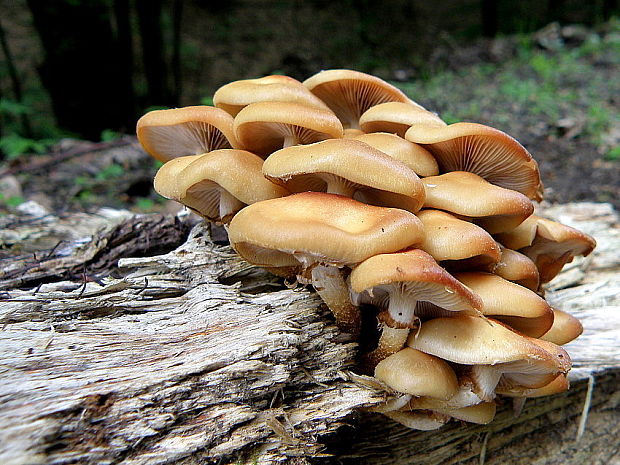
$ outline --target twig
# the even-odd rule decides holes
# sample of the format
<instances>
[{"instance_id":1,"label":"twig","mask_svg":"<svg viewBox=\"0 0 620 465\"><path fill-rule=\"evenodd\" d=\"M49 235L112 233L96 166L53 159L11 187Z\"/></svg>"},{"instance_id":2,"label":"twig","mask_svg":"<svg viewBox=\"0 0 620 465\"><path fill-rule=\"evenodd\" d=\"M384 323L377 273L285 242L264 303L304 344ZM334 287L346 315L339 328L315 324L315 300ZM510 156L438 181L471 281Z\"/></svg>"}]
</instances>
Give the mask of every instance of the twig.
<instances>
[{"instance_id":1,"label":"twig","mask_svg":"<svg viewBox=\"0 0 620 465\"><path fill-rule=\"evenodd\" d=\"M588 386L583 406L581 417L580 419L576 437L576 441L580 440L584 434L592 398L595 381L593 374L588 375Z\"/></svg>"}]
</instances>

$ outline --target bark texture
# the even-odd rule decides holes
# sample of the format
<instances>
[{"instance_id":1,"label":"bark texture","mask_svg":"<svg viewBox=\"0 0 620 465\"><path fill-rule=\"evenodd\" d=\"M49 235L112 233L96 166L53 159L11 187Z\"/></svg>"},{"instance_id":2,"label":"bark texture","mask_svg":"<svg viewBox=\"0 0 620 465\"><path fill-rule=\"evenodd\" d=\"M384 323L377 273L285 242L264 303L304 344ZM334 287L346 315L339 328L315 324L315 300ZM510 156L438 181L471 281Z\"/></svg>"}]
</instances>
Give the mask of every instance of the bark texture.
<instances>
[{"instance_id":1,"label":"bark texture","mask_svg":"<svg viewBox=\"0 0 620 465\"><path fill-rule=\"evenodd\" d=\"M617 216L608 204L577 204L547 208L543 213L594 235L600 244L592 257L571 264L546 295L553 304L582 318L586 333L567 348L574 360L573 389L564 395L528 401L521 416L515 418L508 401L491 425L476 426L453 423L433 433L406 430L385 417L362 410L391 396L373 379L353 374L357 345L343 339L317 295L303 288L287 288L280 280L241 261L227 246L213 244L207 226L198 223L184 242L178 235L187 220L146 217L83 217L71 219L73 227L61 228L62 219L7 219L0 240L12 255L2 258L0 306L0 462L7 464L123 463L128 464L273 463L395 463L399 464L518 463L517 457L528 457L527 463L584 463L583 449L603 464L618 460L617 439L620 428L620 285L618 281L620 234ZM169 234L178 236L170 244L183 243L167 254L116 260L115 249L147 255L158 252L145 237L161 240ZM116 277L88 279L89 274L71 275L69 270L86 269L91 263L116 263ZM588 421L578 444L574 440L589 389L591 394ZM33 253L47 258L36 271L22 265ZM26 248L29 254L15 255L17 244ZM113 261L98 261L96 257L115 257ZM61 236L64 246L53 248Z\"/></svg>"}]
</instances>

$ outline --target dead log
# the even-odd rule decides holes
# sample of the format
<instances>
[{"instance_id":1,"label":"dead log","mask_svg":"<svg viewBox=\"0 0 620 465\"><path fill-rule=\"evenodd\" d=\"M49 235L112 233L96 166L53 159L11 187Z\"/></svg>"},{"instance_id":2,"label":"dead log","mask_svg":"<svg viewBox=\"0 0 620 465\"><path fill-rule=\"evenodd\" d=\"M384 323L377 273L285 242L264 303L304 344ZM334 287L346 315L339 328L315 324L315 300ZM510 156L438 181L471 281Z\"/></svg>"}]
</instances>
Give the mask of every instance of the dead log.
<instances>
[{"instance_id":1,"label":"dead log","mask_svg":"<svg viewBox=\"0 0 620 465\"><path fill-rule=\"evenodd\" d=\"M54 261L57 280L49 273L34 287L25 290L14 275L1 275L0 336L0 462L4 464L122 463L127 464L270 463L392 463L403 464L518 463L517 457L527 457L530 463L584 463L584 451L604 464L618 458L617 439L620 429L620 284L617 279L620 262L620 228L616 214L607 204L575 204L548 208L545 213L594 235L600 243L593 257L570 264L547 296L553 303L581 318L587 331L567 348L574 360L573 387L567 394L528 402L521 416L515 418L508 403L501 408L496 421L484 427L453 423L433 433L410 431L379 415L362 411L391 396L370 378L353 374L357 345L342 338L317 296L305 288L291 288L267 273L243 262L227 247L212 243L208 228L198 223L181 246L163 255L120 259L117 276L98 280L64 279L62 270L105 254L109 241L101 243L101 226L91 231L92 239L70 249L66 263ZM17 266L14 258L4 258L4 269ZM581 442L574 443L582 419ZM43 242L45 226L40 225L38 238ZM116 219L104 235L120 226ZM51 232L57 222L47 223Z\"/></svg>"}]
</instances>

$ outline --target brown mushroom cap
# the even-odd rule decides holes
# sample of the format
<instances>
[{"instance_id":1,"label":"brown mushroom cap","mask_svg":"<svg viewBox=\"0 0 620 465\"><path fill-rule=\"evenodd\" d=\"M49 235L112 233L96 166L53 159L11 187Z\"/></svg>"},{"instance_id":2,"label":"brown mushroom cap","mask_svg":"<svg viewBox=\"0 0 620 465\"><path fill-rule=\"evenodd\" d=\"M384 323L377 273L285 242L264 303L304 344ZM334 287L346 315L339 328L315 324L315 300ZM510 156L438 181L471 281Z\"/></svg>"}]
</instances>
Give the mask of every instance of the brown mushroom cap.
<instances>
[{"instance_id":1,"label":"brown mushroom cap","mask_svg":"<svg viewBox=\"0 0 620 465\"><path fill-rule=\"evenodd\" d=\"M298 144L308 144L332 138L340 138L344 135L341 123L331 111L291 102L257 102L247 106L238 113L234 120L234 132L241 147L264 158L280 148Z\"/></svg>"},{"instance_id":2,"label":"brown mushroom cap","mask_svg":"<svg viewBox=\"0 0 620 465\"><path fill-rule=\"evenodd\" d=\"M424 241L419 248L428 253L443 266L453 270L464 269L475 270L473 269L486 270L494 267L500 259L500 249L496 242L485 230L474 224L459 219L449 213L437 210L428 209L418 212L417 216L422 222L426 232Z\"/></svg>"},{"instance_id":3,"label":"brown mushroom cap","mask_svg":"<svg viewBox=\"0 0 620 465\"><path fill-rule=\"evenodd\" d=\"M509 281L511 281L534 291L538 290L539 284L539 275L538 270L534 262L524 255L516 251L504 247L500 245L501 253L501 260L494 266L493 273Z\"/></svg>"},{"instance_id":4,"label":"brown mushroom cap","mask_svg":"<svg viewBox=\"0 0 620 465\"><path fill-rule=\"evenodd\" d=\"M493 402L484 402L469 406L457 408L453 408L446 405L449 402L444 402L423 397L421 398L412 399L409 406L402 410L411 408L413 410L421 409L428 410L457 419L468 422L478 424L488 424L493 420L496 412L496 404Z\"/></svg>"},{"instance_id":5,"label":"brown mushroom cap","mask_svg":"<svg viewBox=\"0 0 620 465\"><path fill-rule=\"evenodd\" d=\"M571 227L532 214L523 224L510 231L497 235L497 239L506 246L520 251L534 262L539 271L541 284L551 281L561 270L565 264L571 262L576 255L588 256L596 246L596 241L590 236Z\"/></svg>"},{"instance_id":6,"label":"brown mushroom cap","mask_svg":"<svg viewBox=\"0 0 620 465\"><path fill-rule=\"evenodd\" d=\"M425 301L452 312L466 312L470 314L479 314L482 307L482 301L475 293L461 284L447 272L428 254L422 250L415 249L402 252L375 255L360 263L352 272L349 278L351 289L354 293L367 295L363 300L389 309L392 327L412 327L415 319L416 305L418 301Z\"/></svg>"},{"instance_id":7,"label":"brown mushroom cap","mask_svg":"<svg viewBox=\"0 0 620 465\"><path fill-rule=\"evenodd\" d=\"M412 143L394 134L378 132L369 134L345 135L345 137L349 137L363 142L402 162L410 168L420 176L434 176L439 173L437 163L433 156L425 149L417 144Z\"/></svg>"},{"instance_id":8,"label":"brown mushroom cap","mask_svg":"<svg viewBox=\"0 0 620 465\"><path fill-rule=\"evenodd\" d=\"M151 111L140 118L137 124L137 136L143 148L153 157L163 162L170 160L177 157L207 153L213 150L228 148L237 148L237 143L233 129L233 119L229 114L218 108L207 106L192 106L174 109Z\"/></svg>"},{"instance_id":9,"label":"brown mushroom cap","mask_svg":"<svg viewBox=\"0 0 620 465\"><path fill-rule=\"evenodd\" d=\"M403 92L379 78L357 71L342 69L335 69L320 72L302 82L310 91L327 104L342 122L345 128L359 128L359 119L362 114L371 107L378 104L388 102L403 102L415 105Z\"/></svg>"},{"instance_id":10,"label":"brown mushroom cap","mask_svg":"<svg viewBox=\"0 0 620 465\"><path fill-rule=\"evenodd\" d=\"M529 289L506 280L494 274L478 272L455 273L454 277L460 281L481 297L483 301L483 315L491 316L507 324L518 331L532 337L540 337L550 329L553 323L553 311L546 301Z\"/></svg>"},{"instance_id":11,"label":"brown mushroom cap","mask_svg":"<svg viewBox=\"0 0 620 465\"><path fill-rule=\"evenodd\" d=\"M178 160L190 159L182 170L176 168L184 162L171 161L165 164L156 175L155 188L160 194L173 193L167 197L179 201L210 221L227 223L235 213L245 206L259 201L281 197L290 194L285 189L270 182L262 174L263 159L247 151L232 149L221 149L200 156L184 157ZM172 169L167 166L173 162Z\"/></svg>"},{"instance_id":12,"label":"brown mushroom cap","mask_svg":"<svg viewBox=\"0 0 620 465\"><path fill-rule=\"evenodd\" d=\"M406 132L405 139L420 144L429 150L437 160L442 171L468 171L477 174L493 184L522 193L532 200L541 200L543 187L540 178L538 166L527 150L513 138L501 131L481 124L460 122L445 126L414 125Z\"/></svg>"},{"instance_id":13,"label":"brown mushroom cap","mask_svg":"<svg viewBox=\"0 0 620 465\"><path fill-rule=\"evenodd\" d=\"M367 111L362 114L359 120L360 128L366 133L384 132L395 134L403 138L408 129L413 125L420 124L420 125L445 127L446 123L435 114L426 110L419 106L401 102L387 102L370 107Z\"/></svg>"},{"instance_id":14,"label":"brown mushroom cap","mask_svg":"<svg viewBox=\"0 0 620 465\"><path fill-rule=\"evenodd\" d=\"M532 202L524 195L512 190L503 188L488 182L474 173L461 171L454 171L442 175L423 178L422 181L426 190L426 198L424 207L443 210L469 218L484 229L493 234L513 229L531 215L534 209Z\"/></svg>"},{"instance_id":15,"label":"brown mushroom cap","mask_svg":"<svg viewBox=\"0 0 620 465\"><path fill-rule=\"evenodd\" d=\"M407 166L378 150L360 141L349 139L332 139L308 145L288 147L277 151L267 158L263 166L263 174L273 182L281 185L293 192L303 192L309 190L345 195L370 204L400 208L416 213L424 201L424 189L417 175Z\"/></svg>"},{"instance_id":16,"label":"brown mushroom cap","mask_svg":"<svg viewBox=\"0 0 620 465\"><path fill-rule=\"evenodd\" d=\"M534 388L530 388L522 386L507 386L501 380L496 389L497 394L509 397L516 397L531 398L540 397L557 394L567 391L570 385L567 375L561 373L555 377L552 381L542 387Z\"/></svg>"},{"instance_id":17,"label":"brown mushroom cap","mask_svg":"<svg viewBox=\"0 0 620 465\"><path fill-rule=\"evenodd\" d=\"M215 106L224 110L234 117L246 106L253 103L266 101L291 102L328 110L326 105L306 88L302 83L291 77L278 75L271 75L260 78L234 81L219 88L212 97Z\"/></svg>"},{"instance_id":18,"label":"brown mushroom cap","mask_svg":"<svg viewBox=\"0 0 620 465\"><path fill-rule=\"evenodd\" d=\"M180 172L203 154L195 155L178 157L168 161L159 168L154 178L154 188L157 193L166 198L176 200L180 198L179 187L178 183L174 181Z\"/></svg>"},{"instance_id":19,"label":"brown mushroom cap","mask_svg":"<svg viewBox=\"0 0 620 465\"><path fill-rule=\"evenodd\" d=\"M456 394L458 389L458 383L455 373L447 363L439 358L411 348L406 348L382 360L376 367L374 376L396 391L417 396L426 396L437 399L447 400Z\"/></svg>"},{"instance_id":20,"label":"brown mushroom cap","mask_svg":"<svg viewBox=\"0 0 620 465\"><path fill-rule=\"evenodd\" d=\"M340 265L356 264L373 255L400 250L420 242L423 237L423 228L416 216L404 210L371 206L339 195L313 192L306 192L278 199L268 200L250 205L236 215L229 227L229 237L231 244L240 255L250 262L263 266L278 266L299 263L292 255L305 253L316 257L318 261ZM268 250L277 251L270 255Z\"/></svg>"},{"instance_id":21,"label":"brown mushroom cap","mask_svg":"<svg viewBox=\"0 0 620 465\"><path fill-rule=\"evenodd\" d=\"M554 318L552 327L545 334L540 337L542 340L551 342L557 345L563 345L569 343L583 333L583 327L580 321L569 313L553 308Z\"/></svg>"}]
</instances>

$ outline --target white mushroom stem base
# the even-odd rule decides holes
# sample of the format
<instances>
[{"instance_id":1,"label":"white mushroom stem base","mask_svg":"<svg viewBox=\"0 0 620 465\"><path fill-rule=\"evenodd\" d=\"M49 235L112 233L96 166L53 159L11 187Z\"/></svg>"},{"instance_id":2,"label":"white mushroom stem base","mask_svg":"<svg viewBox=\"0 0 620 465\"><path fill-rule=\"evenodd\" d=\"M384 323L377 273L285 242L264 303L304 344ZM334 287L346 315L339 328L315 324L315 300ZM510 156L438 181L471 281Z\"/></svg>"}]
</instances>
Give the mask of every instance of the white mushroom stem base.
<instances>
[{"instance_id":1,"label":"white mushroom stem base","mask_svg":"<svg viewBox=\"0 0 620 465\"><path fill-rule=\"evenodd\" d=\"M223 224L227 224L231 221L233 216L239 211L246 206L246 205L227 191L222 189L220 194L219 211L219 216Z\"/></svg>"},{"instance_id":2,"label":"white mushroom stem base","mask_svg":"<svg viewBox=\"0 0 620 465\"><path fill-rule=\"evenodd\" d=\"M379 339L377 348L363 356L363 369L370 372L374 371L375 366L382 360L404 348L410 332L410 328L393 328L382 323L382 331Z\"/></svg>"},{"instance_id":3,"label":"white mushroom stem base","mask_svg":"<svg viewBox=\"0 0 620 465\"><path fill-rule=\"evenodd\" d=\"M311 276L313 285L318 294L330 309L334 315L338 326L342 331L356 336L360 333L361 318L359 308L352 304L350 297L348 288L343 276L342 270L336 266L324 265L317 265L312 270Z\"/></svg>"}]
</instances>

